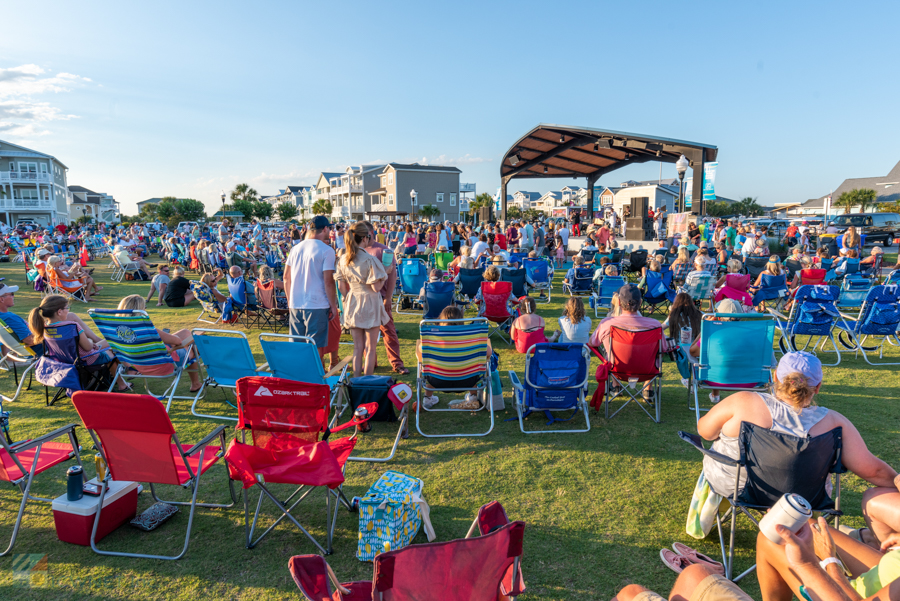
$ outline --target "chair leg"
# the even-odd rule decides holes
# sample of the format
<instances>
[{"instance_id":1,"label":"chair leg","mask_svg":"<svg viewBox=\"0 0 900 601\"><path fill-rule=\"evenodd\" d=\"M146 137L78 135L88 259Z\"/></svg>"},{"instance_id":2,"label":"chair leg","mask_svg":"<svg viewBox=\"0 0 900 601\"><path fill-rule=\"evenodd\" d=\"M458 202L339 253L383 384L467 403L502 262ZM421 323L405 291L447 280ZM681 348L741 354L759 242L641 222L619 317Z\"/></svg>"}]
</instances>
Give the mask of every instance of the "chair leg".
<instances>
[{"instance_id":1,"label":"chair leg","mask_svg":"<svg viewBox=\"0 0 900 601\"><path fill-rule=\"evenodd\" d=\"M31 468L28 478L24 487L20 486L23 496L17 515L12 534L8 547L0 554L0 557L6 556L12 549L15 543L22 521L25 507L30 497L30 490L38 463L41 448L39 445L36 449Z\"/></svg>"}]
</instances>

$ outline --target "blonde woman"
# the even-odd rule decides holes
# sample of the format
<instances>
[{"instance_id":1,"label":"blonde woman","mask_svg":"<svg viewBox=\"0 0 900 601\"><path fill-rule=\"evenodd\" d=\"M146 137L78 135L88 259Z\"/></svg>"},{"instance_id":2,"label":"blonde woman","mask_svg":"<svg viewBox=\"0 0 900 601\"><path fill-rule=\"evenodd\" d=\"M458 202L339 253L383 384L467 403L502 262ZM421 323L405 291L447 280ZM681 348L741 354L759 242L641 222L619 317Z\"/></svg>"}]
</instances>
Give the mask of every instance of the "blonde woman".
<instances>
[{"instance_id":1,"label":"blonde woman","mask_svg":"<svg viewBox=\"0 0 900 601\"><path fill-rule=\"evenodd\" d=\"M365 222L358 222L347 228L344 236L346 252L336 264L335 278L344 297L343 306L343 326L350 330L354 345L353 358L354 377L358 377L362 374L371 375L375 366L377 346L377 339L380 327L390 322L390 318L386 313L380 291L388 278L382 263L364 250L372 243L372 237Z\"/></svg>"},{"instance_id":2,"label":"blonde woman","mask_svg":"<svg viewBox=\"0 0 900 601\"><path fill-rule=\"evenodd\" d=\"M860 236L854 226L849 226L847 230L842 237L842 248L846 250L854 249L859 251L861 240Z\"/></svg>"},{"instance_id":3,"label":"blonde woman","mask_svg":"<svg viewBox=\"0 0 900 601\"><path fill-rule=\"evenodd\" d=\"M562 343L579 343L588 344L591 333L591 319L586 316L584 304L581 298L577 297L570 297L566 302L564 306L563 313L559 318L560 334L558 341Z\"/></svg>"}]
</instances>

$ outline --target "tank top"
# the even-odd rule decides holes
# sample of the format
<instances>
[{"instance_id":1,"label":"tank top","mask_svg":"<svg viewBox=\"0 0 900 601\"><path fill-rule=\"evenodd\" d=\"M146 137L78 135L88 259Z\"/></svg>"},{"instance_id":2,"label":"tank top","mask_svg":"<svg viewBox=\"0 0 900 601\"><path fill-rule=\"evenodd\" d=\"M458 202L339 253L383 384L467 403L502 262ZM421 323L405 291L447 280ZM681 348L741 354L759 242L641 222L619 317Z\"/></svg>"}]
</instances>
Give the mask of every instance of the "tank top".
<instances>
[{"instance_id":1,"label":"tank top","mask_svg":"<svg viewBox=\"0 0 900 601\"><path fill-rule=\"evenodd\" d=\"M766 393L756 393L764 402L772 418L771 431L807 439L810 430L826 416L829 410L824 407L816 406L804 408L802 413L798 413L789 405ZM721 464L704 456L703 469L707 480L714 491L728 497L733 493L735 468ZM740 450L738 438L720 434L719 439L712 444L712 450L735 459L740 457ZM739 492L743 490L746 482L746 470L741 470L739 485Z\"/></svg>"}]
</instances>

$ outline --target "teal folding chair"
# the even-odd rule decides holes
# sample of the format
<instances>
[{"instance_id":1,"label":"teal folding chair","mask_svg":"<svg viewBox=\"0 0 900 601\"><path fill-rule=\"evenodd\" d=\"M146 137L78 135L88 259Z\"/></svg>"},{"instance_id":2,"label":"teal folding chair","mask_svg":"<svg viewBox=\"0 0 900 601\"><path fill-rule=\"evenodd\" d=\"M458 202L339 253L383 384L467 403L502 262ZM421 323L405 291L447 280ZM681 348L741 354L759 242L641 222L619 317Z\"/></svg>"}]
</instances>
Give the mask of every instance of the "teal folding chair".
<instances>
[{"instance_id":1,"label":"teal folding chair","mask_svg":"<svg viewBox=\"0 0 900 601\"><path fill-rule=\"evenodd\" d=\"M192 414L198 417L238 421L237 417L197 413L196 407L208 387L222 388L226 403L236 411L237 405L228 399L227 390L236 390L238 378L247 377L272 375L256 365L247 337L242 331L196 328L191 331L200 361L206 373L199 390L194 398L191 408Z\"/></svg>"},{"instance_id":2,"label":"teal folding chair","mask_svg":"<svg viewBox=\"0 0 900 601\"><path fill-rule=\"evenodd\" d=\"M689 380L689 410L694 410L699 422L701 411L709 411L700 408L699 390L716 390L738 391L745 390L770 391L772 384L771 371L775 366L773 347L775 328L773 315L752 313L734 314L705 314L701 322L699 359L693 359L688 352L691 370ZM690 405L691 394L694 400L694 407Z\"/></svg>"},{"instance_id":3,"label":"teal folding chair","mask_svg":"<svg viewBox=\"0 0 900 601\"><path fill-rule=\"evenodd\" d=\"M313 339L309 337L287 334L263 333L258 337L267 363L258 369L267 371L274 377L313 384L327 384L331 392L331 400L334 405L335 396L346 379L348 365L344 365L338 375L326 375L318 350Z\"/></svg>"},{"instance_id":4,"label":"teal folding chair","mask_svg":"<svg viewBox=\"0 0 900 601\"><path fill-rule=\"evenodd\" d=\"M148 394L155 396L160 400L166 399L166 412L168 412L173 399L194 400L193 396L176 396L175 392L185 369L194 362L191 358L192 345L186 347L183 359L176 362L161 339L145 310L111 310L89 309L88 313L111 348L119 361L119 366L112 379L112 383L108 392L112 392L113 388L120 377L126 380L143 379ZM169 385L162 394L157 395L150 391L149 380L172 380ZM147 374L141 373L142 368L154 368L159 367L161 371L167 371L170 367L171 371L165 374Z\"/></svg>"}]
</instances>

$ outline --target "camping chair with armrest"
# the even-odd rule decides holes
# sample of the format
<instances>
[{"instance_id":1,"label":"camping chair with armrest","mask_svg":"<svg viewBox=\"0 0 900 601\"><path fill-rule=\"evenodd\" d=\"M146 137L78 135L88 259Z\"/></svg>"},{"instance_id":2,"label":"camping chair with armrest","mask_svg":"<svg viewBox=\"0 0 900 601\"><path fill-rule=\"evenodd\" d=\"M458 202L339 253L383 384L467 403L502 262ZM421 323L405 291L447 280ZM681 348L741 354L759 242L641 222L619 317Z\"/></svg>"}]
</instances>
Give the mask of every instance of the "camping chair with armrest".
<instances>
[{"instance_id":1,"label":"camping chair with armrest","mask_svg":"<svg viewBox=\"0 0 900 601\"><path fill-rule=\"evenodd\" d=\"M501 270L501 276L500 281L510 282L512 285L512 293L518 298L528 295L527 273L525 267L519 267L521 268L513 269L509 268Z\"/></svg>"},{"instance_id":2,"label":"camping chair with armrest","mask_svg":"<svg viewBox=\"0 0 900 601\"><path fill-rule=\"evenodd\" d=\"M693 299L695 304L702 308L703 301L707 301L712 305L712 298L715 291L715 286L716 280L715 276L705 271L693 271L687 276L684 286L679 290L688 294Z\"/></svg>"},{"instance_id":3,"label":"camping chair with armrest","mask_svg":"<svg viewBox=\"0 0 900 601\"><path fill-rule=\"evenodd\" d=\"M423 319L436 319L445 308L454 304L456 287L453 282L425 282L424 287L425 297L423 309Z\"/></svg>"},{"instance_id":4,"label":"camping chair with armrest","mask_svg":"<svg viewBox=\"0 0 900 601\"><path fill-rule=\"evenodd\" d=\"M70 459L74 459L81 466L80 449L75 433L76 424L70 424L33 439L14 442L8 438L8 432L0 433L0 481L7 482L19 488L22 497L14 523L9 545L0 553L0 557L8 555L14 546L23 520L25 508L29 500L51 503L52 499L40 497L31 494L31 486L36 476ZM68 435L68 443L53 441L64 435ZM0 402L0 414L4 413Z\"/></svg>"},{"instance_id":5,"label":"camping chair with armrest","mask_svg":"<svg viewBox=\"0 0 900 601\"><path fill-rule=\"evenodd\" d=\"M244 377L237 381L238 421L236 428L241 434L241 441L233 440L226 453L230 478L242 481L245 519L246 548L253 548L286 517L316 546L321 554L330 554L338 510L341 503L350 508L342 490L345 465L357 442L358 427L350 437L329 440L329 434L352 426L364 424L370 418L360 419L356 417L342 426L328 426L330 409L329 390L325 384L312 384L269 377ZM319 487L325 487L326 523L326 540L324 546L311 535L291 512ZM264 498L274 502L281 514L258 538L254 538ZM282 502L270 490L271 484L291 484L299 487ZM252 522L250 518L248 489L255 485L261 490ZM375 414L375 403L365 406L371 415ZM248 431L252 442L246 442Z\"/></svg>"},{"instance_id":6,"label":"camping chair with armrest","mask_svg":"<svg viewBox=\"0 0 900 601\"><path fill-rule=\"evenodd\" d=\"M759 520L752 512L762 515L777 503L784 494L791 493L797 494L807 500L814 511L835 519L837 527L840 515L840 474L846 471L841 461L842 443L842 428L837 428L814 437L801 438L763 428L747 422L742 422L739 436L740 458L733 459L703 447L702 440L698 435L679 431L679 437L716 462L736 468L733 490L711 491L727 499L729 507L723 515L716 511L716 521L726 578L737 582L755 569L755 565L733 579L736 520L739 513L746 515L758 528ZM835 473L834 500L829 496L826 487L831 475ZM746 483L743 490L738 489L742 470L746 473ZM726 547L726 521L731 520L728 542Z\"/></svg>"},{"instance_id":7,"label":"camping chair with armrest","mask_svg":"<svg viewBox=\"0 0 900 601\"><path fill-rule=\"evenodd\" d=\"M563 292L568 292L570 296L579 296L586 297L593 296L593 278L595 271L593 267L574 267L573 282L569 283L563 283Z\"/></svg>"},{"instance_id":8,"label":"camping chair with armrest","mask_svg":"<svg viewBox=\"0 0 900 601\"><path fill-rule=\"evenodd\" d=\"M333 403L340 388L346 383L348 368L353 356L348 356L326 373L317 348L312 338L290 334L260 333L259 340L266 362L259 369L268 371L273 377L300 382L327 385L331 391Z\"/></svg>"},{"instance_id":9,"label":"camping chair with armrest","mask_svg":"<svg viewBox=\"0 0 900 601\"><path fill-rule=\"evenodd\" d=\"M598 310L604 307L608 312L611 307L612 298L619 289L624 286L626 281L624 277L620 276L604 276L599 279L597 296L594 300L595 317L598 317Z\"/></svg>"},{"instance_id":10,"label":"camping chair with armrest","mask_svg":"<svg viewBox=\"0 0 900 601\"><path fill-rule=\"evenodd\" d=\"M836 327L840 329L839 340L844 347L857 353L861 352L865 361L871 365L900 365L900 363L873 363L869 358L867 352L878 351L878 356L882 360L885 340L900 344L898 333L900 326L900 287L896 284L874 286L868 290L857 317L842 314L843 319L836 322ZM869 337L875 338L880 337L880 342L874 346L864 346Z\"/></svg>"},{"instance_id":11,"label":"camping chair with armrest","mask_svg":"<svg viewBox=\"0 0 900 601\"><path fill-rule=\"evenodd\" d=\"M819 352L833 352L825 350L825 342L831 340L838 361L833 364L822 364L829 366L840 365L841 355L834 336L837 321L844 320L835 304L839 297L840 291L837 286L801 286L796 289L790 311L787 316L769 308L769 312L776 317L776 326L780 332L779 347L782 353L805 350L815 341L813 351L818 347ZM800 349L797 343L796 336L807 336L806 344Z\"/></svg>"},{"instance_id":12,"label":"camping chair with armrest","mask_svg":"<svg viewBox=\"0 0 900 601\"><path fill-rule=\"evenodd\" d=\"M861 307L870 290L876 283L874 279L870 279L859 275L853 275L845 278L841 281L839 298L834 305L841 310Z\"/></svg>"},{"instance_id":13,"label":"camping chair with armrest","mask_svg":"<svg viewBox=\"0 0 900 601\"><path fill-rule=\"evenodd\" d=\"M783 265L787 281L789 282L793 280L795 274L802 270L802 265L800 261L795 259L785 259Z\"/></svg>"},{"instance_id":14,"label":"camping chair with armrest","mask_svg":"<svg viewBox=\"0 0 900 601\"><path fill-rule=\"evenodd\" d=\"M289 309L278 307L275 284L274 279L264 283L257 279L255 283L255 288L257 303L257 310L260 316L259 320L261 329L264 321L266 326L271 327L276 334L279 330L288 327Z\"/></svg>"},{"instance_id":15,"label":"camping chair with armrest","mask_svg":"<svg viewBox=\"0 0 900 601\"><path fill-rule=\"evenodd\" d=\"M776 311L784 305L788 298L789 293L785 274L775 275L767 273L763 273L761 277L760 286L755 293L752 301L752 305L763 311L767 309L766 304L767 301L775 301L770 303Z\"/></svg>"},{"instance_id":16,"label":"camping chair with armrest","mask_svg":"<svg viewBox=\"0 0 900 601\"><path fill-rule=\"evenodd\" d=\"M427 266L425 261L421 258L403 258L398 266L399 272L398 282L399 284L399 292L397 295L395 312L403 314L401 306L404 299L408 299L413 303L417 303L420 291L428 279Z\"/></svg>"},{"instance_id":17,"label":"camping chair with armrest","mask_svg":"<svg viewBox=\"0 0 900 601\"><path fill-rule=\"evenodd\" d=\"M623 262L624 256L624 250L619 248L615 248L610 250L611 255L610 263L620 264Z\"/></svg>"},{"instance_id":18,"label":"camping chair with armrest","mask_svg":"<svg viewBox=\"0 0 900 601\"><path fill-rule=\"evenodd\" d=\"M698 423L701 411L709 411L700 407L699 390L720 390L728 393L743 390L770 391L772 386L771 370L775 367L773 348L775 325L772 315L755 313L735 314L706 314L702 316L700 334L700 357L695 359L684 349L690 362L690 373L688 387L688 409L695 411ZM693 394L694 407L689 402Z\"/></svg>"},{"instance_id":19,"label":"camping chair with armrest","mask_svg":"<svg viewBox=\"0 0 900 601\"><path fill-rule=\"evenodd\" d=\"M433 268L446 272L449 272L450 264L455 258L453 252L435 252L430 255L430 263Z\"/></svg>"},{"instance_id":20,"label":"camping chair with armrest","mask_svg":"<svg viewBox=\"0 0 900 601\"><path fill-rule=\"evenodd\" d=\"M623 262L623 274L631 281L637 281L641 276L642 269L647 266L648 251L644 249L631 251L627 260Z\"/></svg>"},{"instance_id":21,"label":"camping chair with armrest","mask_svg":"<svg viewBox=\"0 0 900 601\"><path fill-rule=\"evenodd\" d=\"M45 401L47 406L51 406L60 399L78 390L92 390L109 385L115 381L111 377L111 363L95 364L99 356L107 351L103 349L96 349L83 356L79 356L79 326L74 322L64 322L46 327L43 340L44 354L35 362L35 379L45 387ZM52 399L49 396L49 387L56 387L57 391Z\"/></svg>"},{"instance_id":22,"label":"camping chair with armrest","mask_svg":"<svg viewBox=\"0 0 900 601\"><path fill-rule=\"evenodd\" d=\"M3 323L0 323L0 342L5 348L0 364L8 369L11 367L14 374L14 380L17 387L15 394L11 397L0 395L0 399L12 402L17 399L25 382L25 376L29 375L27 390L30 390L34 367L36 366L37 357L34 351L17 340L11 329ZM19 364L25 368L20 378L18 371Z\"/></svg>"},{"instance_id":23,"label":"camping chair with armrest","mask_svg":"<svg viewBox=\"0 0 900 601\"><path fill-rule=\"evenodd\" d=\"M507 336L515 317L510 311L508 300L512 291L512 283L503 281L491 282L485 282L481 283L481 293L484 310L481 316L496 325L491 328L490 335L498 334L508 345L512 342Z\"/></svg>"},{"instance_id":24,"label":"camping chair with armrest","mask_svg":"<svg viewBox=\"0 0 900 601\"><path fill-rule=\"evenodd\" d=\"M196 320L211 325L215 325L221 321L222 317L222 312L217 300L207 285L201 282L194 281L190 281L190 289L201 306L201 313ZM213 322L204 317L214 318Z\"/></svg>"},{"instance_id":25,"label":"camping chair with armrest","mask_svg":"<svg viewBox=\"0 0 900 601\"><path fill-rule=\"evenodd\" d=\"M469 306L474 305L473 301L481 287L481 283L485 281L483 275L483 269L470 269L460 268L458 274L459 279L457 285L457 304L461 304L468 308Z\"/></svg>"},{"instance_id":26,"label":"camping chair with armrest","mask_svg":"<svg viewBox=\"0 0 900 601\"><path fill-rule=\"evenodd\" d=\"M167 413L157 398L152 396L80 391L73 394L73 404L108 469L106 476L102 481L98 508L95 515L90 542L94 552L103 555L153 559L176 560L184 556L188 549L196 507L215 508L229 508L235 505L236 497L230 478L229 483L231 504L197 503L200 478L221 458L225 448L225 425L219 425L198 443L192 446L182 444ZM148 483L154 501L190 507L184 545L179 555L169 556L101 550L97 547L96 534L103 510L103 501L112 479ZM154 486L158 484L180 486L191 491L191 502L161 501ZM218 438L219 446L210 445Z\"/></svg>"},{"instance_id":27,"label":"camping chair with armrest","mask_svg":"<svg viewBox=\"0 0 900 601\"><path fill-rule=\"evenodd\" d=\"M823 268L811 268L809 269L802 269L798 272L800 276L800 285L821 285L825 284L827 271Z\"/></svg>"},{"instance_id":28,"label":"camping chair with armrest","mask_svg":"<svg viewBox=\"0 0 900 601\"><path fill-rule=\"evenodd\" d=\"M514 400L521 431L526 434L553 432L578 433L590 431L590 421L585 393L591 356L586 344L541 343L532 346L527 350L523 385L514 371L509 371L509 377L514 393ZM547 425L569 421L577 415L582 411L587 425L582 429L525 430L525 420L532 412L542 412L548 419ZM554 417L551 412L572 410L572 414L563 419Z\"/></svg>"},{"instance_id":29,"label":"camping chair with armrest","mask_svg":"<svg viewBox=\"0 0 900 601\"><path fill-rule=\"evenodd\" d=\"M236 417L198 413L196 407L208 387L222 388L226 404L236 409L237 405L228 400L227 389L236 390L238 380L243 377L272 375L257 366L246 335L242 331L195 328L190 331L201 363L207 374L192 403L191 414L200 417L237 421Z\"/></svg>"},{"instance_id":30,"label":"camping chair with armrest","mask_svg":"<svg viewBox=\"0 0 900 601\"><path fill-rule=\"evenodd\" d=\"M754 282L758 276L764 272L768 264L768 257L762 256L748 256L744 262L744 267L746 271L751 277Z\"/></svg>"},{"instance_id":31,"label":"camping chair with armrest","mask_svg":"<svg viewBox=\"0 0 900 601\"><path fill-rule=\"evenodd\" d=\"M45 281L47 288L47 293L60 295L72 300L76 300L80 302L88 303L85 286L78 280L74 279L67 279L65 280L61 279L55 269L48 265L46 272L48 277ZM70 284L68 288L64 285L64 281ZM77 288L73 287L75 283L79 284Z\"/></svg>"},{"instance_id":32,"label":"camping chair with armrest","mask_svg":"<svg viewBox=\"0 0 900 601\"><path fill-rule=\"evenodd\" d=\"M752 297L747 291L751 282L751 276L748 274L734 273L725 274L725 284L716 291L713 301L715 305L722 300L728 298L739 302L746 307L752 306Z\"/></svg>"},{"instance_id":33,"label":"camping chair with armrest","mask_svg":"<svg viewBox=\"0 0 900 601\"><path fill-rule=\"evenodd\" d=\"M662 327L647 330L631 331L612 326L609 331L609 348L608 357L600 359L607 365L607 379L605 401L605 414L607 419L614 417L633 401L656 423L661 422L661 382L662 378L661 361L664 338ZM620 396L629 398L610 416L611 402ZM650 399L642 398L643 389L648 389ZM655 415L648 411L645 404L655 411Z\"/></svg>"},{"instance_id":34,"label":"camping chair with armrest","mask_svg":"<svg viewBox=\"0 0 900 601\"><path fill-rule=\"evenodd\" d=\"M247 288L248 284L246 279L242 276L234 279L230 275L226 275L228 289L232 302L233 311L237 316L240 321L242 319L244 327L261 327L261 322L262 318L257 304L257 300L255 294L251 294Z\"/></svg>"},{"instance_id":35,"label":"camping chair with armrest","mask_svg":"<svg viewBox=\"0 0 900 601\"><path fill-rule=\"evenodd\" d=\"M673 274L671 270L667 269L660 272L656 272L648 270L646 274L645 286L643 291L643 306L648 310L651 315L656 312L664 312L674 300L676 293L672 286L672 280Z\"/></svg>"},{"instance_id":36,"label":"camping chair with armrest","mask_svg":"<svg viewBox=\"0 0 900 601\"><path fill-rule=\"evenodd\" d=\"M509 252L509 259L508 263L511 265L514 263L516 263L521 267L524 260L528 258L528 252L511 251L513 252Z\"/></svg>"},{"instance_id":37,"label":"camping chair with armrest","mask_svg":"<svg viewBox=\"0 0 900 601\"><path fill-rule=\"evenodd\" d=\"M305 599L309 601L397 601L415 599L441 599L445 601L497 601L515 598L525 592L521 571L521 563L525 523L518 521L497 526L493 531L479 536L443 542L412 545L399 550L381 553L374 559L373 580L341 583L325 559L319 555L299 555L291 557L288 565L290 573Z\"/></svg>"},{"instance_id":38,"label":"camping chair with armrest","mask_svg":"<svg viewBox=\"0 0 900 601\"><path fill-rule=\"evenodd\" d=\"M491 432L494 426L494 414L490 408L491 390L489 359L487 355L490 323L482 317L456 320L424 320L420 321L421 360L418 364L416 384L416 426L421 435L428 438L477 436L485 436ZM487 411L491 422L485 432L456 434L425 434L421 426L421 412L454 412L470 413L472 409L438 408L425 408L422 402L424 397L438 392L447 393L464 393L471 391L482 397L482 407L476 411Z\"/></svg>"},{"instance_id":39,"label":"camping chair with armrest","mask_svg":"<svg viewBox=\"0 0 900 601\"><path fill-rule=\"evenodd\" d=\"M176 391L184 370L195 362L190 356L193 344L187 345L183 361L176 361L160 337L147 312L142 310L108 310L91 308L87 312L119 360L119 366L112 378L110 392L118 379L143 379L147 393L161 400L166 399L166 412L168 412L174 398L194 401L192 396L176 396ZM154 395L149 388L149 380L171 379L171 382L161 395ZM140 370L153 369L165 373L145 374Z\"/></svg>"},{"instance_id":40,"label":"camping chair with armrest","mask_svg":"<svg viewBox=\"0 0 900 601\"><path fill-rule=\"evenodd\" d=\"M545 258L531 259L527 258L522 262L527 274L535 284L531 288L542 293L546 291L547 295L546 303L551 302L552 286L552 275L549 263Z\"/></svg>"}]
</instances>

